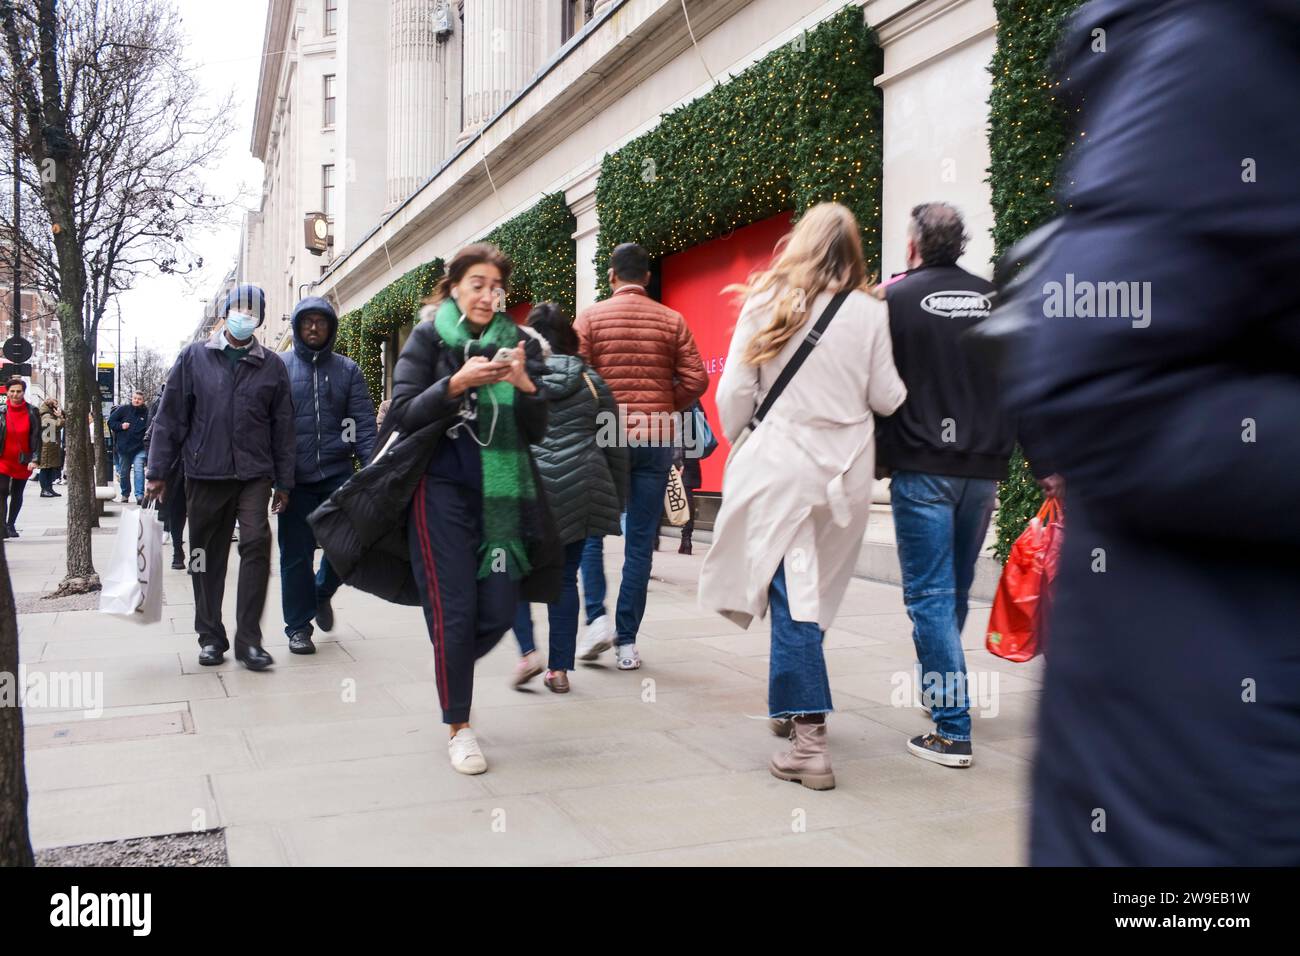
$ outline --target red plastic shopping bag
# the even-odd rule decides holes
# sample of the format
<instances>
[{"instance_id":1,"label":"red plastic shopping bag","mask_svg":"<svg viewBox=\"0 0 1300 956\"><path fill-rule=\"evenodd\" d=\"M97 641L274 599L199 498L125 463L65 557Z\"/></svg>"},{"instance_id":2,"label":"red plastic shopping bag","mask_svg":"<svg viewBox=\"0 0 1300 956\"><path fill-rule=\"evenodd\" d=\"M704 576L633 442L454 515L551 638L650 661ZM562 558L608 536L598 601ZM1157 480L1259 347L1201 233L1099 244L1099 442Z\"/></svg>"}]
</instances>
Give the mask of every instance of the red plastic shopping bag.
<instances>
[{"instance_id":1,"label":"red plastic shopping bag","mask_svg":"<svg viewBox=\"0 0 1300 956\"><path fill-rule=\"evenodd\" d=\"M1051 585L1056 575L1063 532L1063 512L1058 498L1049 497L1013 545L1001 577L990 616L986 637L986 647L992 654L1011 661L1022 662L1032 659L1041 649L1042 631L1050 598Z\"/></svg>"}]
</instances>

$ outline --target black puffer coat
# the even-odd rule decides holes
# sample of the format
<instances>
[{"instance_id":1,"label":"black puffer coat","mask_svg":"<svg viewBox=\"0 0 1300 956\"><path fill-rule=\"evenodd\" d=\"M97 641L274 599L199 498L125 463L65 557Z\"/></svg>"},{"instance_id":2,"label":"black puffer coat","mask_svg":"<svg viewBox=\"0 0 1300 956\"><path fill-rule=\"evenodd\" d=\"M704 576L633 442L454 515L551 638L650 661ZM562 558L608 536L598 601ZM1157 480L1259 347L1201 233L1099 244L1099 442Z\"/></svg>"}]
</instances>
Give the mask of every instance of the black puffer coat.
<instances>
[{"instance_id":1,"label":"black puffer coat","mask_svg":"<svg viewBox=\"0 0 1300 956\"><path fill-rule=\"evenodd\" d=\"M417 606L421 601L408 549L407 524L410 503L438 442L456 420L463 400L447 398L450 379L463 364L464 356L441 343L429 311L430 319L417 323L402 351L395 368L391 405L377 439L375 458L330 496L309 518L317 540L337 573L347 584L395 603ZM544 495L538 495L538 536L529 543L529 558L534 570L520 582L520 600L545 604L559 599L564 557ZM521 334L529 376L539 385L536 395L516 394L514 406L520 434L530 442L539 442L546 432L548 401L543 383L545 365L538 341ZM534 461L534 479L542 487ZM399 438L390 445L389 440L396 432Z\"/></svg>"},{"instance_id":2,"label":"black puffer coat","mask_svg":"<svg viewBox=\"0 0 1300 956\"><path fill-rule=\"evenodd\" d=\"M545 438L531 447L562 545L593 536L620 535L620 515L624 506L628 476L628 450L615 441L597 441L605 421L604 434L621 439L616 404L604 380L578 356L553 355L547 359L543 381L551 406Z\"/></svg>"}]
</instances>

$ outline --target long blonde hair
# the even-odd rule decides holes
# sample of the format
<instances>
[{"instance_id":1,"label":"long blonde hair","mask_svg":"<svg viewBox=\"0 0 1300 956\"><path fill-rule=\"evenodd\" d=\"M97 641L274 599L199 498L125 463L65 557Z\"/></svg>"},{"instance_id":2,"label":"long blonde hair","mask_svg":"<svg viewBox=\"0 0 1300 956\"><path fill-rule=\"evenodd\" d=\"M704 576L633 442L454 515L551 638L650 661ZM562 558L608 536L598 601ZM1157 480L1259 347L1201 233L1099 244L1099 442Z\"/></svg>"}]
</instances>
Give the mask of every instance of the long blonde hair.
<instances>
[{"instance_id":1,"label":"long blonde hair","mask_svg":"<svg viewBox=\"0 0 1300 956\"><path fill-rule=\"evenodd\" d=\"M822 291L864 288L867 277L858 224L851 211L839 203L828 202L815 205L806 212L793 229L778 242L769 268L751 274L747 283L728 285L723 292L738 292L743 299L774 291L775 309L771 319L747 344L742 360L751 365L762 365L777 355L808 320L811 304Z\"/></svg>"}]
</instances>

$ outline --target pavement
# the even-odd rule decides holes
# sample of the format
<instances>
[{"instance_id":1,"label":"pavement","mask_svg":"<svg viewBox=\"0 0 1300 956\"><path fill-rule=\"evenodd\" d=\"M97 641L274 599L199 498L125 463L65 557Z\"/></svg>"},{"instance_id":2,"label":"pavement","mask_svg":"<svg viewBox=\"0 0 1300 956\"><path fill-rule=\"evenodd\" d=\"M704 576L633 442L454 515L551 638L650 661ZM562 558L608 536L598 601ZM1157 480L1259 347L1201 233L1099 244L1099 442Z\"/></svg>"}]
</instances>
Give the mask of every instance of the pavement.
<instances>
[{"instance_id":1,"label":"pavement","mask_svg":"<svg viewBox=\"0 0 1300 956\"><path fill-rule=\"evenodd\" d=\"M316 635L317 655L291 656L282 627L277 555L262 628L276 668L253 674L231 659L213 669L198 665L191 587L185 572L166 570L164 619L148 626L84 609L20 614L20 651L28 680L102 680L102 715L85 716L86 699L47 700L25 707L30 830L37 849L224 827L231 865L1022 865L1027 860L1028 782L1043 663L1007 664L982 649L988 604L974 606L962 640L983 701L974 722L974 767L947 769L909 755L905 740L932 727L907 690L915 667L910 628L898 587L855 579L825 646L835 710L827 725L838 788L818 793L769 776L766 760L782 743L765 729L768 627L757 621L747 632L696 607L695 584L706 545L687 558L666 535L656 560L639 647L645 665L637 672L617 672L608 652L598 666L579 664L568 696L551 695L536 678L524 693L507 686L518 652L510 635L478 664L472 720L489 764L488 773L470 778L451 771L437 708L432 653L420 609L391 605L345 586L337 596L335 632ZM18 523L22 538L4 542L15 593L50 592L63 577L65 499L40 499L32 487ZM97 570L106 569L121 508L113 503L93 546ZM610 538L605 551L612 599L621 563L621 539ZM233 549L225 604L232 632L237 554ZM545 609L533 607L539 647L546 646Z\"/></svg>"}]
</instances>

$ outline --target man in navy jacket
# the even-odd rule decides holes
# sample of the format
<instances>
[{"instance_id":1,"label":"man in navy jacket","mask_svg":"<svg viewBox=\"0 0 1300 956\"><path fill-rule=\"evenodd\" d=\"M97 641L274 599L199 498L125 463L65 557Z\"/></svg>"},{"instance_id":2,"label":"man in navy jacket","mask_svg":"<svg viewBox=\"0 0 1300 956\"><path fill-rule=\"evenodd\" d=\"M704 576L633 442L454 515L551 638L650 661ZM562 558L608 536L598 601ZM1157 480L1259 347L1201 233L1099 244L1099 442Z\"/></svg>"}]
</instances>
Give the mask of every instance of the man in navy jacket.
<instances>
[{"instance_id":1,"label":"man in navy jacket","mask_svg":"<svg viewBox=\"0 0 1300 956\"><path fill-rule=\"evenodd\" d=\"M135 391L129 404L120 405L113 409L108 420L108 429L113 432L114 448L120 483L120 502L130 501L132 471L134 471L134 480L136 503L143 503L146 460L145 434L150 421L150 411L146 404L146 395L141 391Z\"/></svg>"},{"instance_id":2,"label":"man in navy jacket","mask_svg":"<svg viewBox=\"0 0 1300 956\"><path fill-rule=\"evenodd\" d=\"M353 474L353 458L365 464L373 453L377 430L373 402L357 363L332 351L339 321L333 307L322 297L308 297L300 302L292 315L293 348L279 354L289 372L293 400L296 443L295 491L286 510L278 517L283 616L292 654L314 654L312 618L326 633L333 629L332 597L342 582L323 555L319 570L314 570L314 553L318 546L307 517Z\"/></svg>"},{"instance_id":3,"label":"man in navy jacket","mask_svg":"<svg viewBox=\"0 0 1300 956\"><path fill-rule=\"evenodd\" d=\"M271 534L266 505L277 515L287 506L294 486L293 413L288 377L283 365L253 334L265 319L265 295L257 286L242 285L229 292L224 304L224 324L206 340L185 347L169 374L149 443L146 497L168 504L172 476L184 473L190 536L190 570L195 598L195 623L202 666L220 665L229 644L221 613L232 532L238 522L240 559L234 648L236 658L252 670L263 670L275 662L262 647L261 617L266 599L270 569Z\"/></svg>"},{"instance_id":4,"label":"man in navy jacket","mask_svg":"<svg viewBox=\"0 0 1300 956\"><path fill-rule=\"evenodd\" d=\"M1028 286L1042 295L1044 312L1033 338L1013 364L1011 407L1034 420L1036 441L1020 430L1029 456L1044 452L1065 479L1065 537L1050 625L1033 792L1031 862L1046 865L1293 866L1300 864L1300 487L1300 312L1294 279L1300 256L1300 126L1295 119L1295 91L1300 88L1300 6L1291 0L1097 0L1081 8L1062 40L1062 89L1081 124L1062 182L1060 232ZM1100 36L1110 38L1107 53L1094 52Z\"/></svg>"}]
</instances>

